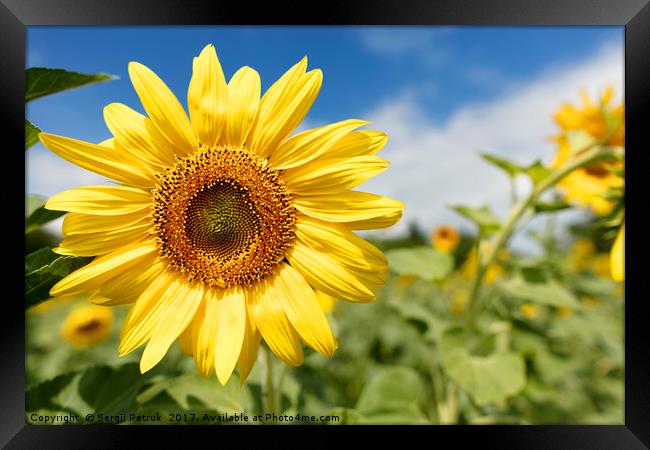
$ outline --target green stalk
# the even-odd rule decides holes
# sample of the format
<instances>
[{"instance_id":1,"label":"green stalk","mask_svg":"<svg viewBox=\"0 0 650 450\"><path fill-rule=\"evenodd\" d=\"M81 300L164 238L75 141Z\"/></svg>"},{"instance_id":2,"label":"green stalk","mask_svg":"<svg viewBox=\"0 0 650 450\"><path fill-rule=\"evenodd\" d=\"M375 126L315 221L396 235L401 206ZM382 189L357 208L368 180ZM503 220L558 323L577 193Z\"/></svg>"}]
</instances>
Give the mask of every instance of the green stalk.
<instances>
[{"instance_id":1,"label":"green stalk","mask_svg":"<svg viewBox=\"0 0 650 450\"><path fill-rule=\"evenodd\" d=\"M262 403L264 407L265 414L277 414L275 396L273 377L273 367L272 352L268 347L264 346L263 349L263 353L261 360L260 359L262 381L261 386ZM273 423L272 418L269 422Z\"/></svg>"},{"instance_id":2,"label":"green stalk","mask_svg":"<svg viewBox=\"0 0 650 450\"><path fill-rule=\"evenodd\" d=\"M530 194L519 202L511 211L509 216L494 239L493 244L482 262L479 256L479 266L473 280L470 292L467 320L468 326L473 326L477 315L480 309L480 294L485 273L488 267L495 262L499 252L503 247L511 235L518 222L527 210L532 207L543 193L556 184L575 169L592 164L602 159L611 159L617 155L614 148L601 148L602 142L598 142L590 145L578 152L576 157L563 166L554 171L536 185Z\"/></svg>"}]
</instances>

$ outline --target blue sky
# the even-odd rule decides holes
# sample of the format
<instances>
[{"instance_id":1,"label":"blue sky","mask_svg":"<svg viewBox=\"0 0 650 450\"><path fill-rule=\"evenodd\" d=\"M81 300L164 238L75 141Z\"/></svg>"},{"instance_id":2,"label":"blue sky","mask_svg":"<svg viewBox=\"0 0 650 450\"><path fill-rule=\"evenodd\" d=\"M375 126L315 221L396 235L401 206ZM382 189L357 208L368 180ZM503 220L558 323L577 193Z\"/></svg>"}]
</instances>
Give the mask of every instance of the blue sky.
<instances>
[{"instance_id":1,"label":"blue sky","mask_svg":"<svg viewBox=\"0 0 650 450\"><path fill-rule=\"evenodd\" d=\"M553 153L545 138L554 131L550 115L561 101L578 101L580 88L586 88L594 95L608 84L613 84L619 99L623 92L623 27L152 27L29 27L27 66L58 67L81 72L108 72L120 79L30 102L27 116L45 131L97 142L110 136L102 118L102 107L111 102L121 102L143 111L126 75L128 61L139 61L156 71L185 105L192 60L208 42L215 45L227 79L242 65L250 65L261 74L263 90L305 54L309 56L310 66L323 69L324 85L302 129L355 116L375 122L370 126L388 132L390 140L383 154L394 165L366 188L401 198L409 207L406 220L417 220L428 227L444 221L466 226L446 210L449 203L493 203L498 211L506 209L507 185L492 168L482 165L475 154L479 148L526 162L541 157L548 160ZM102 178L77 170L39 145L28 153L28 192L51 195L65 188L98 182ZM44 176L39 175L47 168L51 174Z\"/></svg>"}]
</instances>

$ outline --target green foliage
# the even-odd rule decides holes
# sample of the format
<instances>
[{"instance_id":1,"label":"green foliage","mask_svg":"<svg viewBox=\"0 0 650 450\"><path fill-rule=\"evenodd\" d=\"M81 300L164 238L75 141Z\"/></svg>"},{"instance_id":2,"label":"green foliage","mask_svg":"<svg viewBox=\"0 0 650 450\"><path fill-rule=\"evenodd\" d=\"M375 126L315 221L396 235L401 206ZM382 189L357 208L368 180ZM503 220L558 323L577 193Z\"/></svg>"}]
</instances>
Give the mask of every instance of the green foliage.
<instances>
[{"instance_id":1,"label":"green foliage","mask_svg":"<svg viewBox=\"0 0 650 450\"><path fill-rule=\"evenodd\" d=\"M65 211L54 211L43 208L46 202L46 199L42 197L34 195L29 195L26 199L26 209L25 232L26 234L38 229L43 225L64 215Z\"/></svg>"},{"instance_id":2,"label":"green foliage","mask_svg":"<svg viewBox=\"0 0 650 450\"><path fill-rule=\"evenodd\" d=\"M483 159L502 170L511 178L513 178L517 175L524 172L525 169L521 166L505 158L495 155L488 153L480 153L480 155Z\"/></svg>"},{"instance_id":3,"label":"green foliage","mask_svg":"<svg viewBox=\"0 0 650 450\"><path fill-rule=\"evenodd\" d=\"M115 79L114 76L102 73L94 74L85 74L58 69L33 67L26 70L26 84L25 101L27 102L44 96L87 85L104 81Z\"/></svg>"},{"instance_id":4,"label":"green foliage","mask_svg":"<svg viewBox=\"0 0 650 450\"><path fill-rule=\"evenodd\" d=\"M555 281L546 281L535 283L529 282L520 277L515 277L499 285L504 292L523 300L551 306L560 306L572 308L577 308L581 306L578 301L570 291Z\"/></svg>"},{"instance_id":5,"label":"green foliage","mask_svg":"<svg viewBox=\"0 0 650 450\"><path fill-rule=\"evenodd\" d=\"M504 401L508 397L518 393L523 389L526 383L525 366L523 359L518 352L496 352L485 355L474 355L469 352L468 337L464 331L460 329L453 328L448 330L440 338L440 349L443 368L450 378L465 390L476 404L481 406Z\"/></svg>"},{"instance_id":6,"label":"green foliage","mask_svg":"<svg viewBox=\"0 0 650 450\"><path fill-rule=\"evenodd\" d=\"M26 119L25 120L25 150L26 150L38 142L38 134L42 131Z\"/></svg>"},{"instance_id":7,"label":"green foliage","mask_svg":"<svg viewBox=\"0 0 650 450\"><path fill-rule=\"evenodd\" d=\"M57 255L48 248L43 248L26 256L25 261L25 301L26 309L49 298L49 290L59 281L72 272L78 269L92 260L92 258L65 256Z\"/></svg>"},{"instance_id":8,"label":"green foliage","mask_svg":"<svg viewBox=\"0 0 650 450\"><path fill-rule=\"evenodd\" d=\"M475 223L478 227L480 232L486 235L497 231L501 225L500 221L496 215L492 212L488 206L484 206L479 208L474 208L462 205L450 207L459 214Z\"/></svg>"},{"instance_id":9,"label":"green foliage","mask_svg":"<svg viewBox=\"0 0 650 450\"><path fill-rule=\"evenodd\" d=\"M424 416L419 407L420 400L425 391L423 383L416 371L408 367L385 367L373 377L365 387L360 396L355 409L359 414L359 423L401 423L410 424L425 421Z\"/></svg>"},{"instance_id":10,"label":"green foliage","mask_svg":"<svg viewBox=\"0 0 650 450\"><path fill-rule=\"evenodd\" d=\"M405 248L389 250L386 254L391 270L401 275L414 275L426 280L439 280L447 276L453 268L453 260L449 255L441 253L427 246Z\"/></svg>"},{"instance_id":11,"label":"green foliage","mask_svg":"<svg viewBox=\"0 0 650 450\"><path fill-rule=\"evenodd\" d=\"M535 202L534 209L536 213L548 213L563 210L570 208L570 204L562 200L550 201L544 201L538 200L540 201Z\"/></svg>"},{"instance_id":12,"label":"green foliage","mask_svg":"<svg viewBox=\"0 0 650 450\"><path fill-rule=\"evenodd\" d=\"M504 171L509 178L514 178L518 175L527 175L535 186L536 185L551 173L551 169L545 166L542 162L538 160L527 166L520 165L502 157L487 153L480 153L481 157L488 162L493 165Z\"/></svg>"}]
</instances>

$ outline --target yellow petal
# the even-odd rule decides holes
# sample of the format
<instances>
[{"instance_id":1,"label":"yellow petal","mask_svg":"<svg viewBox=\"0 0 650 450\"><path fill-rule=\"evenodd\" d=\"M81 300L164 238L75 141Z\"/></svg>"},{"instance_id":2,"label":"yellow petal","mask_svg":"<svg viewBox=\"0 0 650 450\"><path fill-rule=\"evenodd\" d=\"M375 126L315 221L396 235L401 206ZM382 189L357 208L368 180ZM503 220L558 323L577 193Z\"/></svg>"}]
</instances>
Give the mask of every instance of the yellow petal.
<instances>
[{"instance_id":1,"label":"yellow petal","mask_svg":"<svg viewBox=\"0 0 650 450\"><path fill-rule=\"evenodd\" d=\"M383 253L377 248L351 231L343 224L327 222L301 215L297 221L295 231L298 239L314 249L329 254L347 266L374 271L385 271L387 267L387 262Z\"/></svg>"},{"instance_id":2,"label":"yellow petal","mask_svg":"<svg viewBox=\"0 0 650 450\"><path fill-rule=\"evenodd\" d=\"M280 283L284 288L284 295L277 296L287 316L287 317L302 339L312 348L325 356L332 356L337 347L337 343L332 333L326 317L313 290L301 275L292 267L283 262L278 274Z\"/></svg>"},{"instance_id":3,"label":"yellow petal","mask_svg":"<svg viewBox=\"0 0 650 450\"><path fill-rule=\"evenodd\" d=\"M114 278L103 284L99 288L99 292L90 298L93 303L104 305L110 305L127 304L135 302L143 292L151 283L164 269L163 263L157 258L155 259L151 258L145 260Z\"/></svg>"},{"instance_id":4,"label":"yellow petal","mask_svg":"<svg viewBox=\"0 0 650 450\"><path fill-rule=\"evenodd\" d=\"M371 130L357 130L347 134L328 150L317 157L318 160L326 159L345 158L357 156L362 156L373 155L382 149L388 140L388 136L382 132Z\"/></svg>"},{"instance_id":5,"label":"yellow petal","mask_svg":"<svg viewBox=\"0 0 650 450\"><path fill-rule=\"evenodd\" d=\"M157 246L153 240L146 241L126 246L119 250L97 258L87 265L73 272L54 285L50 291L50 295L55 296L93 290L98 288L101 284L140 263L158 251Z\"/></svg>"},{"instance_id":6,"label":"yellow petal","mask_svg":"<svg viewBox=\"0 0 650 450\"><path fill-rule=\"evenodd\" d=\"M151 193L140 189L124 186L89 186L87 187L73 188L50 197L45 206L45 209L97 215L118 215L135 213L148 210L152 202Z\"/></svg>"},{"instance_id":7,"label":"yellow petal","mask_svg":"<svg viewBox=\"0 0 650 450\"><path fill-rule=\"evenodd\" d=\"M349 268L342 265L334 258L326 253L316 251L298 240L286 254L287 259L314 288L334 297L359 302L370 302L376 298L371 289L376 289L381 286L381 280L374 275Z\"/></svg>"},{"instance_id":8,"label":"yellow petal","mask_svg":"<svg viewBox=\"0 0 650 450\"><path fill-rule=\"evenodd\" d=\"M197 323L198 330L196 338L194 356L197 369L204 377L210 376L215 368L215 358L218 335L218 330L220 318L220 302L221 290L209 289L204 292L204 309L202 315L202 321Z\"/></svg>"},{"instance_id":9,"label":"yellow petal","mask_svg":"<svg viewBox=\"0 0 650 450\"><path fill-rule=\"evenodd\" d=\"M352 188L383 172L388 167L388 161L375 156L358 156L349 158L331 159L311 162L296 168L287 170L283 174L283 178L291 192L300 195L316 195L336 192Z\"/></svg>"},{"instance_id":10,"label":"yellow petal","mask_svg":"<svg viewBox=\"0 0 650 450\"><path fill-rule=\"evenodd\" d=\"M305 164L326 152L346 135L355 129L369 123L365 121L354 119L349 119L302 132L290 138L284 142L275 150L271 154L269 161L275 168L282 169L288 169Z\"/></svg>"},{"instance_id":11,"label":"yellow petal","mask_svg":"<svg viewBox=\"0 0 650 450\"><path fill-rule=\"evenodd\" d=\"M173 148L156 127L150 119L125 105L118 103L111 103L104 108L104 118L108 128L115 137L116 142L124 149L130 153L152 164L158 168L168 167L174 164L174 152Z\"/></svg>"},{"instance_id":12,"label":"yellow petal","mask_svg":"<svg viewBox=\"0 0 650 450\"><path fill-rule=\"evenodd\" d=\"M247 66L239 69L233 76L228 84L228 107L225 134L222 138L222 142L228 145L239 146L243 145L247 138L257 116L260 101L261 85L259 74L253 69Z\"/></svg>"},{"instance_id":13,"label":"yellow petal","mask_svg":"<svg viewBox=\"0 0 650 450\"><path fill-rule=\"evenodd\" d=\"M322 310L326 313L330 313L334 309L337 299L331 296L320 291L315 291L318 300Z\"/></svg>"},{"instance_id":14,"label":"yellow petal","mask_svg":"<svg viewBox=\"0 0 650 450\"><path fill-rule=\"evenodd\" d=\"M221 384L225 385L233 371L241 352L245 332L246 322L246 300L243 291L239 288L231 288L223 291L223 296L219 301L220 305L219 316L218 336L216 346L216 358L215 362L217 377Z\"/></svg>"},{"instance_id":15,"label":"yellow petal","mask_svg":"<svg viewBox=\"0 0 650 450\"><path fill-rule=\"evenodd\" d=\"M299 336L289 321L280 302L279 297L285 294L283 287L278 286L278 276L261 281L247 291L247 306L254 323L271 350L286 363L293 366L301 365L304 358Z\"/></svg>"},{"instance_id":16,"label":"yellow petal","mask_svg":"<svg viewBox=\"0 0 650 450\"><path fill-rule=\"evenodd\" d=\"M393 199L369 193L353 191L345 191L333 194L306 196L295 196L294 205L300 212L313 217L332 222L346 222L366 220L398 212L405 208L405 204Z\"/></svg>"},{"instance_id":17,"label":"yellow petal","mask_svg":"<svg viewBox=\"0 0 650 450\"><path fill-rule=\"evenodd\" d=\"M150 230L151 228L150 223L146 222L139 227L130 229L88 234L81 234L65 237L62 241L59 246L53 249L54 252L61 255L84 256L94 256L101 255L118 250L126 245L141 241L147 238L151 235Z\"/></svg>"},{"instance_id":18,"label":"yellow petal","mask_svg":"<svg viewBox=\"0 0 650 450\"><path fill-rule=\"evenodd\" d=\"M199 284L190 285L183 277L170 273L164 272L154 280L138 299L127 315L122 330L119 351L121 355L127 354L145 342L149 340L141 359L140 368L142 373L146 372L159 362L173 342L189 324L200 304L203 296L203 287Z\"/></svg>"},{"instance_id":19,"label":"yellow petal","mask_svg":"<svg viewBox=\"0 0 650 450\"><path fill-rule=\"evenodd\" d=\"M81 167L96 173L130 185L147 188L155 185L154 171L151 165L145 161L127 152L120 152L108 145L101 145L89 143L65 137L40 132L39 137L44 146L63 158Z\"/></svg>"},{"instance_id":20,"label":"yellow petal","mask_svg":"<svg viewBox=\"0 0 650 450\"><path fill-rule=\"evenodd\" d=\"M151 219L147 210L143 209L130 214L118 215L95 215L76 213L69 213L64 216L62 228L62 232L64 236L72 236L82 234L88 234L135 229L146 223L151 223Z\"/></svg>"},{"instance_id":21,"label":"yellow petal","mask_svg":"<svg viewBox=\"0 0 650 450\"><path fill-rule=\"evenodd\" d=\"M264 158L269 156L282 140L286 138L298 125L302 121L318 94L322 83L322 73L319 69L304 73L306 58L297 64L275 83L269 89L260 102L260 107L257 121L249 136L247 146Z\"/></svg>"},{"instance_id":22,"label":"yellow petal","mask_svg":"<svg viewBox=\"0 0 650 450\"><path fill-rule=\"evenodd\" d=\"M353 230L364 230L386 228L391 226L397 223L402 217L402 211L398 211L364 220L344 222L346 226Z\"/></svg>"},{"instance_id":23,"label":"yellow petal","mask_svg":"<svg viewBox=\"0 0 650 450\"><path fill-rule=\"evenodd\" d=\"M238 360L238 364L240 380L242 386L249 375L256 361L261 338L259 331L256 328L249 314L247 313L244 337L240 354Z\"/></svg>"},{"instance_id":24,"label":"yellow petal","mask_svg":"<svg viewBox=\"0 0 650 450\"><path fill-rule=\"evenodd\" d=\"M224 75L214 47L210 44L203 49L198 58L194 58L193 71L188 92L188 104L192 128L201 143L210 146L214 146L223 132L225 126L228 91Z\"/></svg>"},{"instance_id":25,"label":"yellow petal","mask_svg":"<svg viewBox=\"0 0 650 450\"><path fill-rule=\"evenodd\" d=\"M610 257L611 275L613 280L618 281L623 281L625 277L625 256L624 252L625 244L625 225L623 224L620 228L611 250Z\"/></svg>"},{"instance_id":26,"label":"yellow petal","mask_svg":"<svg viewBox=\"0 0 650 450\"><path fill-rule=\"evenodd\" d=\"M158 129L174 147L177 153L184 154L194 153L198 148L198 143L186 114L183 108L169 88L165 84L155 73L145 66L136 62L129 62L128 70L131 81L142 104L148 115Z\"/></svg>"},{"instance_id":27,"label":"yellow petal","mask_svg":"<svg viewBox=\"0 0 650 450\"><path fill-rule=\"evenodd\" d=\"M194 356L195 362L197 362L196 351L198 344L198 336L200 332L200 329L205 317L206 292L205 290L203 300L197 309L194 317L186 329L181 334L179 338L180 351L189 356ZM211 373L212 368L206 377Z\"/></svg>"}]
</instances>

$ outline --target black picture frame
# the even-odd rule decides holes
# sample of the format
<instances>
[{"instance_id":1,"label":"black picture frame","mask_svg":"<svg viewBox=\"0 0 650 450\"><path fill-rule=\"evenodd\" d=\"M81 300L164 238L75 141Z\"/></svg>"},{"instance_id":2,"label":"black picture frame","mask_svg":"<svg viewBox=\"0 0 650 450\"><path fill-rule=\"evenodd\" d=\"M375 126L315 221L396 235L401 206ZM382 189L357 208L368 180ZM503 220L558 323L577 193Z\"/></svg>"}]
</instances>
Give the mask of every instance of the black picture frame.
<instances>
[{"instance_id":1,"label":"black picture frame","mask_svg":"<svg viewBox=\"0 0 650 450\"><path fill-rule=\"evenodd\" d=\"M625 26L625 96L626 146L626 196L641 204L644 186L642 155L650 149L645 133L650 102L650 6L647 0L421 0L405 2L389 0L282 5L277 2L261 3L227 2L200 0L111 0L0 0L1 59L0 66L2 122L5 126L3 155L18 158L22 144L24 108L24 83L26 27L32 25L296 24L305 25L351 24L350 25L615 25ZM257 427L251 433L247 427L186 427L174 430L169 427L62 426L58 427L25 425L25 320L18 280L22 278L19 259L24 255L19 239L10 238L5 253L4 282L13 289L4 296L0 345L2 368L0 387L0 443L8 448L125 448L133 445L135 436L172 445L179 442L188 445L210 438L218 446L226 433L241 443L252 437L266 440L266 445L283 442L268 440L268 433L298 433L291 441L311 446L324 444L325 440L315 439L315 434L343 438L352 432L360 432L376 439L395 437L405 444L450 442L459 449L474 443L482 448L571 449L634 449L650 447L650 344L642 280L636 273L644 268L629 261L643 261L648 249L643 230L642 208L626 208L627 240L633 243L626 252L625 355L625 425L446 426L394 427L376 426L342 427ZM14 188L2 193L7 217L23 217L24 199ZM24 236L21 220L5 220L8 236ZM7 160L3 186L14 186L13 175ZM186 441L188 430L192 435L192 441Z\"/></svg>"}]
</instances>

